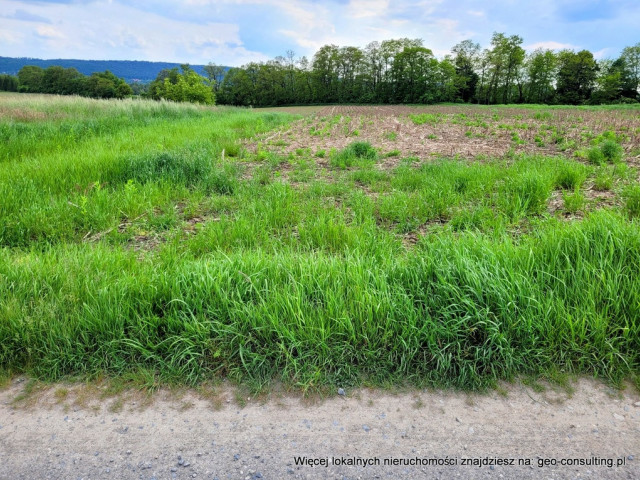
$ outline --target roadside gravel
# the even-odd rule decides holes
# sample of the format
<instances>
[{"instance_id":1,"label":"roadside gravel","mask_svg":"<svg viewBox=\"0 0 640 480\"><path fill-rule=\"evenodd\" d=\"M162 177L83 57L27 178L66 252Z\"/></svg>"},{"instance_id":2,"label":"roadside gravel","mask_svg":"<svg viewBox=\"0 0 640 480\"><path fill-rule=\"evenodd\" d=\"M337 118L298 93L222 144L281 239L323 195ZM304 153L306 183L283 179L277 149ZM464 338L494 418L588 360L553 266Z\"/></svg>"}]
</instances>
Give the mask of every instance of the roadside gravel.
<instances>
[{"instance_id":1,"label":"roadside gravel","mask_svg":"<svg viewBox=\"0 0 640 480\"><path fill-rule=\"evenodd\" d=\"M411 391L394 394L386 391L348 390L311 404L294 396L275 394L238 406L238 391L223 386L209 399L190 391L178 398L167 392L156 392L150 404L126 395L116 399L84 398L80 407L70 387L53 386L32 395L28 402L15 402L26 382L17 382L0 392L0 478L5 479L326 479L406 478L411 479L485 478L504 479L640 479L640 396L632 388L616 393L603 384L583 379L578 382L572 395L563 390L548 388L542 393L517 384L479 396L456 392ZM569 462L593 465L560 465Z\"/></svg>"}]
</instances>

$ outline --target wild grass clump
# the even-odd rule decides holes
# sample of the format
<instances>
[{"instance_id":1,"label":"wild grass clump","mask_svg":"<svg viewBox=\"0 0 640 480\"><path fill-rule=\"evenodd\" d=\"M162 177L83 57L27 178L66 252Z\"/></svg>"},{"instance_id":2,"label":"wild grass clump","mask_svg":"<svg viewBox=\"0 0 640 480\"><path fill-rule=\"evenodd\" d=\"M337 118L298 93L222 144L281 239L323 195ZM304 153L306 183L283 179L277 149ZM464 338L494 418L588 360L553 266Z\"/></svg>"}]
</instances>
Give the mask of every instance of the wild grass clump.
<instances>
[{"instance_id":1,"label":"wild grass clump","mask_svg":"<svg viewBox=\"0 0 640 480\"><path fill-rule=\"evenodd\" d=\"M490 230L492 228L496 228L500 223L496 214L491 208L484 206L480 206L473 208L464 208L451 217L450 225L453 231L475 230L482 231Z\"/></svg>"},{"instance_id":2,"label":"wild grass clump","mask_svg":"<svg viewBox=\"0 0 640 480\"><path fill-rule=\"evenodd\" d=\"M556 186L563 189L572 190L580 188L587 177L588 173L588 169L580 163L567 161L562 163L559 167L555 183Z\"/></svg>"},{"instance_id":3,"label":"wild grass clump","mask_svg":"<svg viewBox=\"0 0 640 480\"><path fill-rule=\"evenodd\" d=\"M637 184L629 186L625 189L623 193L623 197L625 201L625 209L629 217L633 218L640 217L640 185Z\"/></svg>"},{"instance_id":4,"label":"wild grass clump","mask_svg":"<svg viewBox=\"0 0 640 480\"><path fill-rule=\"evenodd\" d=\"M608 162L612 163L620 161L622 159L623 149L620 144L613 140L606 140L600 145L600 149L604 157Z\"/></svg>"},{"instance_id":5,"label":"wild grass clump","mask_svg":"<svg viewBox=\"0 0 640 480\"><path fill-rule=\"evenodd\" d=\"M619 143L613 139L607 138L602 141L599 145L591 148L587 151L587 157L590 163L597 165L601 165L606 162L613 163L617 163L622 159L623 149Z\"/></svg>"},{"instance_id":6,"label":"wild grass clump","mask_svg":"<svg viewBox=\"0 0 640 480\"><path fill-rule=\"evenodd\" d=\"M498 198L498 202L502 210L510 219L514 220L529 215L540 214L545 208L552 189L552 184L550 180L534 172L527 172L517 177L510 179L508 183L504 184L500 191Z\"/></svg>"},{"instance_id":7,"label":"wild grass clump","mask_svg":"<svg viewBox=\"0 0 640 480\"><path fill-rule=\"evenodd\" d=\"M408 116L415 125L422 125L426 123L429 123L434 125L440 123L443 119L443 115L438 114L421 113L423 114L412 114Z\"/></svg>"},{"instance_id":8,"label":"wild grass clump","mask_svg":"<svg viewBox=\"0 0 640 480\"><path fill-rule=\"evenodd\" d=\"M374 147L369 142L354 142L345 148L335 153L331 157L330 164L335 167L343 169L353 166L357 162L374 162L377 158L378 154Z\"/></svg>"},{"instance_id":9,"label":"wild grass clump","mask_svg":"<svg viewBox=\"0 0 640 480\"><path fill-rule=\"evenodd\" d=\"M562 194L564 205L565 210L569 213L575 213L584 208L585 202L585 196L577 189L572 192L563 192Z\"/></svg>"},{"instance_id":10,"label":"wild grass clump","mask_svg":"<svg viewBox=\"0 0 640 480\"><path fill-rule=\"evenodd\" d=\"M613 185L613 176L605 171L600 171L597 175L594 181L594 186L595 190L600 191L608 191L612 189Z\"/></svg>"},{"instance_id":11,"label":"wild grass clump","mask_svg":"<svg viewBox=\"0 0 640 480\"><path fill-rule=\"evenodd\" d=\"M164 181L193 185L208 175L211 170L212 164L211 159L206 152L196 152L195 151L161 152L132 156L124 159L122 169L118 172L120 177L119 182L125 182L131 179L142 184L152 181Z\"/></svg>"},{"instance_id":12,"label":"wild grass clump","mask_svg":"<svg viewBox=\"0 0 640 480\"><path fill-rule=\"evenodd\" d=\"M597 147L593 147L588 149L586 153L588 161L592 164L597 165L601 165L605 163L605 157L601 149Z\"/></svg>"}]
</instances>

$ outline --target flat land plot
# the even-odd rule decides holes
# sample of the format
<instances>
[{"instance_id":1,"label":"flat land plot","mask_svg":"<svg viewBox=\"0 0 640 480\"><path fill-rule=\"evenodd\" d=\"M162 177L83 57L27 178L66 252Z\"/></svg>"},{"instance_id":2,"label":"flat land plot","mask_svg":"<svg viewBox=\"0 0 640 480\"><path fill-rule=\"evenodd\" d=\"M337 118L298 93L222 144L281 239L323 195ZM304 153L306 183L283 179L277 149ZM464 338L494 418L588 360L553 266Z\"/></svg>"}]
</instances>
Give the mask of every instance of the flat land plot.
<instances>
[{"instance_id":1,"label":"flat land plot","mask_svg":"<svg viewBox=\"0 0 640 480\"><path fill-rule=\"evenodd\" d=\"M285 113L293 115L308 115L316 113L320 111L324 110L325 107L321 106L295 106L293 107L273 107L257 108L255 112L268 112Z\"/></svg>"},{"instance_id":2,"label":"flat land plot","mask_svg":"<svg viewBox=\"0 0 640 480\"><path fill-rule=\"evenodd\" d=\"M276 136L268 135L271 144L281 144L283 153L291 153L300 148L310 148L315 151L319 150L342 149L355 140L370 142L383 153L398 152L381 163L385 167L393 167L401 157L438 158L444 156L468 159L501 157L507 154L524 153L539 155L566 155L571 157L582 148L589 147L594 139L605 131L619 139L632 164L640 163L640 109L616 110L536 107L532 108L469 106L329 106L314 112L312 117L297 122L289 129Z\"/></svg>"},{"instance_id":3,"label":"flat land plot","mask_svg":"<svg viewBox=\"0 0 640 480\"><path fill-rule=\"evenodd\" d=\"M26 372L41 379L114 377L150 389L169 383L196 385L211 379L230 378L259 390L276 380L296 390L336 392L336 385L412 385L481 389L515 377L545 376L562 382L574 374L596 375L618 384L625 378L640 383L640 185L638 181L638 108L395 107L330 106L303 117L254 109L216 108L132 100L117 102L44 96L0 95L0 369L5 377Z\"/></svg>"}]
</instances>

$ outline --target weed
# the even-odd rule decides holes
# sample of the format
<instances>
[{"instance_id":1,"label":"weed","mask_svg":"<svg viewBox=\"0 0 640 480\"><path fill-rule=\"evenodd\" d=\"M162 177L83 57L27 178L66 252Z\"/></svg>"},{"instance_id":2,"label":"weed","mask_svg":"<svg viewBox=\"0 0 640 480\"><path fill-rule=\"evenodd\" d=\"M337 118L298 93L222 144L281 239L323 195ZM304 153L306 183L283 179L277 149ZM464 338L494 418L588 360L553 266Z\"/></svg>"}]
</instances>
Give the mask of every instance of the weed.
<instances>
[{"instance_id":1,"label":"weed","mask_svg":"<svg viewBox=\"0 0 640 480\"><path fill-rule=\"evenodd\" d=\"M605 140L600 146L603 156L608 162L617 162L621 160L623 151L622 147L618 143L613 140Z\"/></svg>"},{"instance_id":2,"label":"weed","mask_svg":"<svg viewBox=\"0 0 640 480\"><path fill-rule=\"evenodd\" d=\"M544 112L536 112L533 117L537 120L552 120L553 116L551 112L546 111Z\"/></svg>"},{"instance_id":3,"label":"weed","mask_svg":"<svg viewBox=\"0 0 640 480\"><path fill-rule=\"evenodd\" d=\"M397 133L395 132L388 132L384 134L384 138L391 141L395 141L397 138Z\"/></svg>"},{"instance_id":4,"label":"weed","mask_svg":"<svg viewBox=\"0 0 640 480\"><path fill-rule=\"evenodd\" d=\"M367 142L354 142L342 150L331 156L331 165L342 169L353 166L355 162L359 160L368 161L374 161L377 157L377 151Z\"/></svg>"},{"instance_id":5,"label":"weed","mask_svg":"<svg viewBox=\"0 0 640 480\"><path fill-rule=\"evenodd\" d=\"M593 147L586 151L586 156L589 162L595 165L601 165L605 163L605 157L601 149L597 147Z\"/></svg>"},{"instance_id":6,"label":"weed","mask_svg":"<svg viewBox=\"0 0 640 480\"><path fill-rule=\"evenodd\" d=\"M572 190L579 189L587 176L587 169L581 164L573 162L563 162L559 168L555 182L556 186L563 189Z\"/></svg>"},{"instance_id":7,"label":"weed","mask_svg":"<svg viewBox=\"0 0 640 480\"><path fill-rule=\"evenodd\" d=\"M600 191L606 191L610 190L613 186L613 177L609 174L603 171L596 176L594 182L594 186L595 190Z\"/></svg>"},{"instance_id":8,"label":"weed","mask_svg":"<svg viewBox=\"0 0 640 480\"><path fill-rule=\"evenodd\" d=\"M551 184L545 179L533 173L526 173L514 179L502 188L502 194L499 201L503 210L508 217L512 219L516 219L526 215L541 213L545 207L551 191Z\"/></svg>"},{"instance_id":9,"label":"weed","mask_svg":"<svg viewBox=\"0 0 640 480\"><path fill-rule=\"evenodd\" d=\"M625 209L628 215L633 218L640 217L640 185L636 184L627 187L623 193L623 197L625 201Z\"/></svg>"},{"instance_id":10,"label":"weed","mask_svg":"<svg viewBox=\"0 0 640 480\"><path fill-rule=\"evenodd\" d=\"M307 150L300 156L268 152L267 140L255 157L241 150L245 140L281 125L293 117L238 109L214 109L149 102L63 101L52 96L40 109L66 112L68 117L24 122L0 120L1 130L12 136L10 142L0 142L0 338L0 372L27 373L38 379L57 380L70 376L112 378L109 394L132 382L147 390L163 385L195 385L224 377L261 389L278 380L303 391L321 391L328 385L412 385L482 389L519 376L539 378L560 370L600 376L614 382L639 378L638 329L640 287L632 274L640 263L637 217L640 213L640 186L623 188L624 206L592 211L579 221L562 221L544 213L552 189L566 188L565 204L578 200L573 193L592 169L555 158L515 153L509 158L484 157L482 162L405 158L395 167L374 164L377 152L371 145L347 146L351 171L323 170ZM157 236L160 229L165 243L143 251L132 249L131 236ZM636 177L636 170L619 162L606 170L622 186ZM493 114L504 119L501 107L478 108L483 117L457 116L460 122L480 122ZM319 131L342 129L346 121L337 115L322 122ZM579 136L553 125L554 132L571 140ZM506 142L523 124L501 132ZM325 149L331 161L343 153ZM611 137L589 146L600 148Z\"/></svg>"},{"instance_id":11,"label":"weed","mask_svg":"<svg viewBox=\"0 0 640 480\"><path fill-rule=\"evenodd\" d=\"M580 191L576 189L573 193L564 192L562 194L565 210L569 213L575 213L584 208L585 200L585 196Z\"/></svg>"},{"instance_id":12,"label":"weed","mask_svg":"<svg viewBox=\"0 0 640 480\"><path fill-rule=\"evenodd\" d=\"M422 114L409 115L409 117L415 125L422 125L426 123L429 123L434 125L439 123L443 120L443 116L439 114L422 113Z\"/></svg>"}]
</instances>

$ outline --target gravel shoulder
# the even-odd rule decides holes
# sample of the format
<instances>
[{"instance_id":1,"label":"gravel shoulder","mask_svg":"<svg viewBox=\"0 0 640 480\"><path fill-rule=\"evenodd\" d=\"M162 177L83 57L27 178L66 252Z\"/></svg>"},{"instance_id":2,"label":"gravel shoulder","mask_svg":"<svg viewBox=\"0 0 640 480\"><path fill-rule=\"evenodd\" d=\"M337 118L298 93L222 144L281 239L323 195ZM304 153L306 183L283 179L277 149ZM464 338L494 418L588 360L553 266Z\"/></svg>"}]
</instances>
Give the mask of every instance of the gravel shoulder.
<instances>
[{"instance_id":1,"label":"gravel shoulder","mask_svg":"<svg viewBox=\"0 0 640 480\"><path fill-rule=\"evenodd\" d=\"M208 397L191 390L178 396L166 391L156 392L150 400L127 394L106 400L95 393L55 384L19 400L27 382L17 380L0 392L0 479L179 479L194 478L217 479L431 478L603 479L640 479L640 395L632 387L618 393L601 383L583 378L574 384L572 392L550 386L541 392L519 384L509 385L482 395L436 391L407 391L395 394L386 391L360 390L313 402L292 395L273 393L267 398L247 399L241 392L223 385Z\"/></svg>"}]
</instances>

